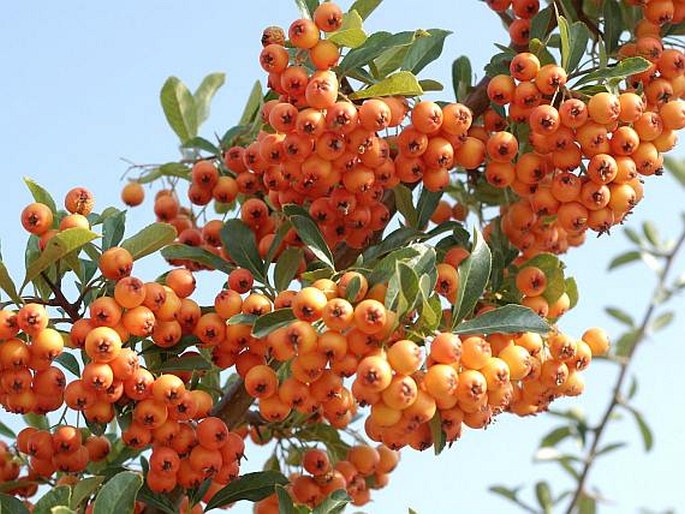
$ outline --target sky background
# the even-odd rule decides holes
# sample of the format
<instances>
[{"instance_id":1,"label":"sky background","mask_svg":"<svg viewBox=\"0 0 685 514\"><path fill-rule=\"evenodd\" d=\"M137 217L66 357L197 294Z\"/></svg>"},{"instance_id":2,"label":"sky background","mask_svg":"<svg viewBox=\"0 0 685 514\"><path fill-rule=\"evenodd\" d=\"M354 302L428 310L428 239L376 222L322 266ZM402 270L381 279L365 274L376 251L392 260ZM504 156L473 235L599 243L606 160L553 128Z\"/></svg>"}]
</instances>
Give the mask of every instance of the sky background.
<instances>
[{"instance_id":1,"label":"sky background","mask_svg":"<svg viewBox=\"0 0 685 514\"><path fill-rule=\"evenodd\" d=\"M0 97L3 101L0 149L4 193L0 208L0 236L4 258L16 281L21 279L25 234L19 225L19 212L31 199L21 179L27 174L50 190L59 202L67 190L79 184L95 192L98 211L108 205L119 205L120 177L127 167L121 157L140 163L162 163L178 158L176 137L167 126L158 99L160 86L169 75L177 75L193 90L207 73L221 71L227 74L227 83L214 100L211 116L200 131L208 139L236 123L254 81L265 78L257 62L262 28L274 24L286 27L299 14L290 0L215 1L121 0L115 3L67 0L60 2L37 1L7 2L0 20ZM409 506L421 514L451 512L475 513L516 512L509 503L487 492L488 485L531 486L539 479L549 478L557 495L569 484L553 464L532 465L532 456L542 436L560 423L550 415L522 419L503 414L486 431L467 431L461 440L437 459L432 452L405 451L387 489L375 492L363 512L405 512ZM601 513L638 513L642 507L685 510L682 480L684 409L680 355L685 323L682 316L640 349L631 372L640 377L640 390L634 402L653 426L656 442L653 452L645 454L632 417L617 422L606 432L606 442L625 441L630 446L601 460L590 475L590 483L600 485L607 502ZM453 30L441 59L423 71L421 77L439 79L447 88L439 97L452 100L450 72L452 60L462 54L470 56L478 79L494 50L493 43L508 41L495 15L477 0L411 2L404 0L387 0L366 22L367 31L384 30L395 31L437 27ZM586 245L567 256L568 274L576 275L581 291L581 304L563 320L562 328L579 337L588 326L603 325L615 336L621 328L603 313L604 305L615 305L641 316L654 282L652 273L636 263L608 276L606 270L611 257L628 248L620 228L609 237L589 238ZM628 224L636 228L646 217L655 221L664 235L674 237L679 233L684 193L669 176L647 179L645 199ZM586 374L587 390L581 398L556 402L557 409L577 408L596 418L608 401L616 370L612 365L595 362ZM152 219L152 205L149 201L129 214L129 235ZM150 280L160 273L152 259L136 264L136 275ZM263 461L261 452L250 450L244 470L257 469ZM249 512L248 504L236 506L231 512ZM682 315L682 297L673 302ZM684 156L682 144L673 153ZM677 270L685 268L681 258Z\"/></svg>"}]
</instances>

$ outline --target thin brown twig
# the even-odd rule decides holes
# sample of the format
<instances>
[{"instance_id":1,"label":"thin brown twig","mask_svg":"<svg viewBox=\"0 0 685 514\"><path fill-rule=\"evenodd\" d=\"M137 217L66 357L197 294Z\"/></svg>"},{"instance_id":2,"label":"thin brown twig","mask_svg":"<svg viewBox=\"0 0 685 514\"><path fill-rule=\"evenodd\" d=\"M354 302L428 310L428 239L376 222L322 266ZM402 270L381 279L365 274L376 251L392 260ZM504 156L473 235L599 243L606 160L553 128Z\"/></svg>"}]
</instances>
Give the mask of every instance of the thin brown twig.
<instances>
[{"instance_id":1,"label":"thin brown twig","mask_svg":"<svg viewBox=\"0 0 685 514\"><path fill-rule=\"evenodd\" d=\"M627 372L637 348L648 335L648 328L658 305L656 298L661 291L666 287L668 275L678 253L685 243L685 229L671 251L665 257L665 264L653 293L650 303L645 312L636 334L636 340L625 357L620 363L620 370L614 386L610 402L607 407L599 424L594 431L594 437L591 445L584 460L584 465L579 477L576 489L565 513L571 514L585 490L585 486L590 470L595 462L601 439L616 408L623 403L623 397L621 393L627 376Z\"/></svg>"},{"instance_id":2,"label":"thin brown twig","mask_svg":"<svg viewBox=\"0 0 685 514\"><path fill-rule=\"evenodd\" d=\"M77 321L80 317L77 307L69 302L61 290L49 277L46 272L42 272L41 275L52 291L55 296L57 306L61 307L71 320L73 322Z\"/></svg>"}]
</instances>

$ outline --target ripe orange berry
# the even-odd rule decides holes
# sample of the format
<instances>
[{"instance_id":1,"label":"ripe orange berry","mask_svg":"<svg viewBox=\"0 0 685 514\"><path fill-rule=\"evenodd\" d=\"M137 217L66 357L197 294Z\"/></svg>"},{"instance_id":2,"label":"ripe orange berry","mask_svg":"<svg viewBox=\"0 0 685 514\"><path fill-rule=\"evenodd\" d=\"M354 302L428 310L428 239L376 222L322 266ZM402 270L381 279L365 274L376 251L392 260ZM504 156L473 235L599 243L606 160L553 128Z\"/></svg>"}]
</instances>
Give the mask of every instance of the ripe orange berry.
<instances>
[{"instance_id":1,"label":"ripe orange berry","mask_svg":"<svg viewBox=\"0 0 685 514\"><path fill-rule=\"evenodd\" d=\"M547 283L547 279L545 274L541 269L534 266L528 266L519 270L516 276L516 286L522 294L529 297L538 296L544 293Z\"/></svg>"},{"instance_id":2,"label":"ripe orange berry","mask_svg":"<svg viewBox=\"0 0 685 514\"><path fill-rule=\"evenodd\" d=\"M130 182L123 187L121 194L121 198L124 203L125 204L130 207L134 207L139 205L143 203L145 195L144 190L142 185L137 182Z\"/></svg>"},{"instance_id":3,"label":"ripe orange berry","mask_svg":"<svg viewBox=\"0 0 685 514\"><path fill-rule=\"evenodd\" d=\"M85 350L88 356L95 362L107 363L113 361L119 354L121 350L122 342L117 332L113 328L103 326L95 328L89 332L85 340Z\"/></svg>"},{"instance_id":4,"label":"ripe orange berry","mask_svg":"<svg viewBox=\"0 0 685 514\"><path fill-rule=\"evenodd\" d=\"M316 25L322 32L334 32L340 29L342 25L343 13L340 7L334 3L330 2L320 4L315 10L313 18Z\"/></svg>"},{"instance_id":5,"label":"ripe orange berry","mask_svg":"<svg viewBox=\"0 0 685 514\"><path fill-rule=\"evenodd\" d=\"M532 360L530 355L526 349L521 346L515 345L511 345L502 350L499 354L498 357L506 363L509 368L511 380L515 381L523 379L530 373L532 366Z\"/></svg>"},{"instance_id":6,"label":"ripe orange berry","mask_svg":"<svg viewBox=\"0 0 685 514\"><path fill-rule=\"evenodd\" d=\"M21 223L25 230L32 234L39 236L46 233L52 226L54 217L52 212L47 205L40 203L31 203L22 211L21 218Z\"/></svg>"},{"instance_id":7,"label":"ripe orange berry","mask_svg":"<svg viewBox=\"0 0 685 514\"><path fill-rule=\"evenodd\" d=\"M590 348L593 356L598 356L606 354L610 346L608 334L603 329L595 327L589 329L583 334L582 339Z\"/></svg>"},{"instance_id":8,"label":"ripe orange berry","mask_svg":"<svg viewBox=\"0 0 685 514\"><path fill-rule=\"evenodd\" d=\"M388 349L387 356L388 361L393 369L398 373L406 375L410 375L419 369L422 362L421 348L415 343L409 340L399 340Z\"/></svg>"},{"instance_id":9,"label":"ripe orange berry","mask_svg":"<svg viewBox=\"0 0 685 514\"><path fill-rule=\"evenodd\" d=\"M100 270L105 277L111 280L118 280L127 276L131 273L133 263L133 259L129 251L120 247L113 247L103 252L98 263Z\"/></svg>"},{"instance_id":10,"label":"ripe orange berry","mask_svg":"<svg viewBox=\"0 0 685 514\"><path fill-rule=\"evenodd\" d=\"M151 389L152 395L155 400L165 405L172 404L181 399L183 396L186 390L184 383L179 377L171 374L161 374L154 382Z\"/></svg>"},{"instance_id":11,"label":"ripe orange berry","mask_svg":"<svg viewBox=\"0 0 685 514\"><path fill-rule=\"evenodd\" d=\"M389 386L392 379L392 369L389 363L384 357L378 356L369 356L360 361L357 371L357 379L362 385L375 392L380 392Z\"/></svg>"},{"instance_id":12,"label":"ripe orange berry","mask_svg":"<svg viewBox=\"0 0 685 514\"><path fill-rule=\"evenodd\" d=\"M359 303L354 310L354 321L356 328L366 334L377 334L385 327L387 320L387 312L384 305L379 301L371 299L367 299Z\"/></svg>"},{"instance_id":13,"label":"ripe orange berry","mask_svg":"<svg viewBox=\"0 0 685 514\"><path fill-rule=\"evenodd\" d=\"M315 321L321 318L324 308L328 301L327 297L321 290L314 287L305 287L294 296L292 303L292 308L295 315L298 319L309 322Z\"/></svg>"},{"instance_id":14,"label":"ripe orange berry","mask_svg":"<svg viewBox=\"0 0 685 514\"><path fill-rule=\"evenodd\" d=\"M273 369L266 365L258 365L251 368L247 373L245 377L245 387L248 393L255 398L267 398L274 395L278 390L278 377Z\"/></svg>"},{"instance_id":15,"label":"ripe orange berry","mask_svg":"<svg viewBox=\"0 0 685 514\"><path fill-rule=\"evenodd\" d=\"M66 210L73 214L76 213L86 216L91 213L94 206L94 197L92 193L86 189L81 187L71 189L66 195L64 203Z\"/></svg>"},{"instance_id":16,"label":"ripe orange berry","mask_svg":"<svg viewBox=\"0 0 685 514\"><path fill-rule=\"evenodd\" d=\"M462 342L462 349L461 362L465 367L478 370L481 369L492 355L492 351L489 343L483 338L476 336L472 336L465 338Z\"/></svg>"}]
</instances>

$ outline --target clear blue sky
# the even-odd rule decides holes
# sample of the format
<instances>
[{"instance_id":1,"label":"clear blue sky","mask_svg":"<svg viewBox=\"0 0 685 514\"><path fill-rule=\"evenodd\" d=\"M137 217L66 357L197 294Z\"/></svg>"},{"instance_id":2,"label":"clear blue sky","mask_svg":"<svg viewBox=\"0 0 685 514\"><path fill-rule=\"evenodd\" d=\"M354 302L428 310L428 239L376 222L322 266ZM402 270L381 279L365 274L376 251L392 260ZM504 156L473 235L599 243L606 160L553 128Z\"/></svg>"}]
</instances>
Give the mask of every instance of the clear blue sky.
<instances>
[{"instance_id":1,"label":"clear blue sky","mask_svg":"<svg viewBox=\"0 0 685 514\"><path fill-rule=\"evenodd\" d=\"M157 97L165 77L176 74L194 89L205 74L219 70L227 73L227 84L218 95L202 135L220 134L236 121L255 78L264 78L257 62L261 29L271 24L286 26L298 15L293 1L254 0L250 2L127 0L114 3L71 0L63 2L12 2L5 5L0 24L0 66L4 71L0 87L5 122L0 127L0 153L3 159L3 200L0 205L2 252L15 277L20 279L25 237L19 225L19 211L31 200L20 178L28 174L60 197L71 187L82 184L95 192L99 208L119 202L120 176L126 168L121 156L137 162L163 162L177 158L175 137L167 127ZM490 484L530 485L542 477L553 481L557 494L567 482L552 465L532 465L531 458L541 436L558 423L546 415L525 420L502 415L487 431L469 432L454 447L436 459L431 452L406 452L387 489L375 493L365 512L405 512L409 506L421 514L455 512L485 513L514 512L510 505L485 491ZM655 430L656 444L652 453L644 454L632 419L625 419L609 430L607 441L627 441L630 447L603 460L591 475L591 483L600 485L610 504L601 512L616 513L638 512L640 507L685 509L681 470L685 457L682 429L685 419L680 395L682 368L679 349L685 327L683 317L640 350L633 371L642 377L636 406L642 409ZM474 0L418 2L405 0L388 0L367 22L368 30L401 30L438 27L453 30L442 59L425 70L422 76L438 79L448 86L443 96L450 99L449 76L452 59L462 54L471 56L477 75L494 50L493 42L506 43L506 35L484 4ZM618 328L602 311L604 304L618 305L627 311L641 312L653 283L651 276L636 264L608 277L605 271L610 258L626 246L620 229L573 252L567 262L583 293L579 307L562 322L565 329L579 336L586 326L605 325L615 334ZM629 222L634 227L646 217L656 220L664 233L674 236L679 229L678 212L683 206L683 192L670 177L648 179L646 199ZM606 404L615 369L599 362L587 374L587 392L579 399L557 403L558 408L575 407L596 415ZM131 230L150 221L151 205L147 203L130 214ZM150 262L138 266L137 274L151 279L156 273ZM255 451L244 469L256 468L261 462ZM232 512L247 512L246 506L237 506ZM682 145L674 153L684 155Z\"/></svg>"}]
</instances>

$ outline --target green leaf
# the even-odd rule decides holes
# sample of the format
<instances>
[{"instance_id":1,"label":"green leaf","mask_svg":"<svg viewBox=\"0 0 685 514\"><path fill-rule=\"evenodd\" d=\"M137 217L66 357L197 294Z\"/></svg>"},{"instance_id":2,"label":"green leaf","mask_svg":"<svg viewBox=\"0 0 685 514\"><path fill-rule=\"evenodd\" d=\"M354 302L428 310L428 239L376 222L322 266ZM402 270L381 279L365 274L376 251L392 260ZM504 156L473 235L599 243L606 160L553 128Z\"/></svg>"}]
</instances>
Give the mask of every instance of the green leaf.
<instances>
[{"instance_id":1,"label":"green leaf","mask_svg":"<svg viewBox=\"0 0 685 514\"><path fill-rule=\"evenodd\" d=\"M617 268L629 263L637 261L641 259L641 252L637 251L628 251L613 258L608 267L609 272L610 271Z\"/></svg>"},{"instance_id":2,"label":"green leaf","mask_svg":"<svg viewBox=\"0 0 685 514\"><path fill-rule=\"evenodd\" d=\"M557 428L553 430L543 437L540 444L540 447L553 447L560 442L574 434L569 426L563 426Z\"/></svg>"},{"instance_id":3,"label":"green leaf","mask_svg":"<svg viewBox=\"0 0 685 514\"><path fill-rule=\"evenodd\" d=\"M404 58L402 69L417 74L429 64L439 58L444 46L445 38L453 32L440 29L430 29L427 31L417 31L416 38L408 50Z\"/></svg>"},{"instance_id":4,"label":"green leaf","mask_svg":"<svg viewBox=\"0 0 685 514\"><path fill-rule=\"evenodd\" d=\"M91 241L99 237L96 233L84 228L70 228L56 234L49 240L40 256L28 266L22 288L37 277L50 266L70 253L79 249Z\"/></svg>"},{"instance_id":5,"label":"green leaf","mask_svg":"<svg viewBox=\"0 0 685 514\"><path fill-rule=\"evenodd\" d=\"M351 10L357 11L360 16L363 20L367 19L370 14L381 4L382 0L356 0L350 8L350 12Z\"/></svg>"},{"instance_id":6,"label":"green leaf","mask_svg":"<svg viewBox=\"0 0 685 514\"><path fill-rule=\"evenodd\" d=\"M623 442L615 442L617 443L612 443L605 446L600 449L595 453L595 457L602 456L627 446L627 443Z\"/></svg>"},{"instance_id":7,"label":"green leaf","mask_svg":"<svg viewBox=\"0 0 685 514\"><path fill-rule=\"evenodd\" d=\"M162 363L158 366L154 366L154 371L160 372L181 371L206 370L212 369L212 363L207 360L202 354L198 355L179 356L170 358Z\"/></svg>"},{"instance_id":8,"label":"green leaf","mask_svg":"<svg viewBox=\"0 0 685 514\"><path fill-rule=\"evenodd\" d=\"M530 35L530 39L539 39L544 41L547 36L553 14L553 5L550 5L542 9L535 15L531 21Z\"/></svg>"},{"instance_id":9,"label":"green leaf","mask_svg":"<svg viewBox=\"0 0 685 514\"><path fill-rule=\"evenodd\" d=\"M126 211L120 211L115 214L108 216L103 220L102 237L102 247L103 251L119 244L124 236L126 219Z\"/></svg>"},{"instance_id":10,"label":"green leaf","mask_svg":"<svg viewBox=\"0 0 685 514\"><path fill-rule=\"evenodd\" d=\"M628 57L611 66L589 73L578 80L574 86L575 89L580 85L590 82L597 81L601 83L605 83L611 80L620 80L649 69L651 63L642 57Z\"/></svg>"},{"instance_id":11,"label":"green leaf","mask_svg":"<svg viewBox=\"0 0 685 514\"><path fill-rule=\"evenodd\" d=\"M353 93L350 96L351 99L359 99L388 96L405 96L409 97L422 95L423 93L417 78L414 74L408 71L400 71L369 87Z\"/></svg>"},{"instance_id":12,"label":"green leaf","mask_svg":"<svg viewBox=\"0 0 685 514\"><path fill-rule=\"evenodd\" d=\"M12 439L16 439L16 434L6 425L0 421L0 435L4 436L4 437Z\"/></svg>"},{"instance_id":13,"label":"green leaf","mask_svg":"<svg viewBox=\"0 0 685 514\"><path fill-rule=\"evenodd\" d=\"M453 308L452 327L456 327L464 318L471 314L481 296L484 291L488 281L491 269L492 261L491 251L478 230L474 231L473 247L469 256L460 265L458 270L459 278L459 285L456 300Z\"/></svg>"},{"instance_id":14,"label":"green leaf","mask_svg":"<svg viewBox=\"0 0 685 514\"><path fill-rule=\"evenodd\" d=\"M586 24L579 21L572 24L570 31L570 48L566 66L565 69L569 72L574 71L578 66L582 58L586 53L591 34Z\"/></svg>"},{"instance_id":15,"label":"green leaf","mask_svg":"<svg viewBox=\"0 0 685 514\"><path fill-rule=\"evenodd\" d=\"M289 325L297 319L291 308L281 308L260 316L255 320L252 331L253 338L261 338L265 337L272 332L278 329Z\"/></svg>"},{"instance_id":16,"label":"green leaf","mask_svg":"<svg viewBox=\"0 0 685 514\"><path fill-rule=\"evenodd\" d=\"M348 13L344 14L341 28L337 31L331 34L328 38L330 41L341 47L356 48L362 45L366 41L367 36L362 27L362 18L356 10L350 10Z\"/></svg>"},{"instance_id":17,"label":"green leaf","mask_svg":"<svg viewBox=\"0 0 685 514\"><path fill-rule=\"evenodd\" d=\"M168 123L172 129L177 135L182 143L196 136L198 125L195 102L192 94L181 80L176 77L172 76L167 79L162 88L160 94L160 99L162 107Z\"/></svg>"},{"instance_id":18,"label":"green leaf","mask_svg":"<svg viewBox=\"0 0 685 514\"><path fill-rule=\"evenodd\" d=\"M444 90L444 85L436 80L430 79L419 79L419 84L424 92L430 92L435 91L435 92Z\"/></svg>"},{"instance_id":19,"label":"green leaf","mask_svg":"<svg viewBox=\"0 0 685 514\"><path fill-rule=\"evenodd\" d=\"M157 251L174 241L177 235L176 229L170 224L157 222L149 225L133 236L124 240L121 246L130 252L134 261Z\"/></svg>"},{"instance_id":20,"label":"green leaf","mask_svg":"<svg viewBox=\"0 0 685 514\"><path fill-rule=\"evenodd\" d=\"M463 101L468 93L472 85L473 75L472 67L469 58L465 56L460 56L452 63L452 83L456 101Z\"/></svg>"},{"instance_id":21,"label":"green leaf","mask_svg":"<svg viewBox=\"0 0 685 514\"><path fill-rule=\"evenodd\" d=\"M552 512L552 508L553 504L552 500L552 496L548 483L543 481L536 482L535 490L537 499L540 506L545 514Z\"/></svg>"},{"instance_id":22,"label":"green leaf","mask_svg":"<svg viewBox=\"0 0 685 514\"><path fill-rule=\"evenodd\" d=\"M368 64L386 51L394 46L394 42L398 36L394 36L387 32L377 32L368 37L364 44L357 48L349 51L341 61L338 68L342 74L347 74L356 69Z\"/></svg>"},{"instance_id":23,"label":"green leaf","mask_svg":"<svg viewBox=\"0 0 685 514\"><path fill-rule=\"evenodd\" d=\"M580 498L578 502L578 509L577 514L596 514L596 500L593 498L584 494ZM609 1L606 3L614 3Z\"/></svg>"},{"instance_id":24,"label":"green leaf","mask_svg":"<svg viewBox=\"0 0 685 514\"><path fill-rule=\"evenodd\" d=\"M141 184L144 184L152 182L162 177L177 177L189 179L190 172L190 168L184 164L176 162L169 162L151 170L136 180Z\"/></svg>"},{"instance_id":25,"label":"green leaf","mask_svg":"<svg viewBox=\"0 0 685 514\"><path fill-rule=\"evenodd\" d=\"M65 506L69 505L71 494L71 488L67 486L57 486L45 493L35 505L33 512L35 514L51 514L51 508L58 506Z\"/></svg>"},{"instance_id":26,"label":"green leaf","mask_svg":"<svg viewBox=\"0 0 685 514\"><path fill-rule=\"evenodd\" d=\"M635 325L633 317L622 309L615 307L606 307L605 312L610 316L624 324L631 327Z\"/></svg>"},{"instance_id":27,"label":"green leaf","mask_svg":"<svg viewBox=\"0 0 685 514\"><path fill-rule=\"evenodd\" d=\"M178 243L174 243L166 246L161 250L161 254L167 261L172 260L188 260L223 272L227 274L236 268L223 258L201 247L195 247Z\"/></svg>"},{"instance_id":28,"label":"green leaf","mask_svg":"<svg viewBox=\"0 0 685 514\"><path fill-rule=\"evenodd\" d=\"M606 46L606 50L607 54L612 55L618 48L620 36L623 31L623 21L619 4L612 0L608 0L603 2L604 35L603 40Z\"/></svg>"},{"instance_id":29,"label":"green leaf","mask_svg":"<svg viewBox=\"0 0 685 514\"><path fill-rule=\"evenodd\" d=\"M226 222L221 232L221 239L224 246L228 252L231 259L239 266L249 270L258 279L263 282L264 280L264 264L257 248L255 236L251 229L243 222L239 219L231 219Z\"/></svg>"},{"instance_id":30,"label":"green leaf","mask_svg":"<svg viewBox=\"0 0 685 514\"><path fill-rule=\"evenodd\" d=\"M385 307L396 312L398 319L402 318L406 313L413 309L418 300L419 286L419 279L415 270L404 262L398 261L396 264L395 272L389 280L385 298Z\"/></svg>"},{"instance_id":31,"label":"green leaf","mask_svg":"<svg viewBox=\"0 0 685 514\"><path fill-rule=\"evenodd\" d=\"M636 330L632 330L622 335L616 343L614 352L617 357L625 357L629 355L634 347L637 343L639 334Z\"/></svg>"},{"instance_id":32,"label":"green leaf","mask_svg":"<svg viewBox=\"0 0 685 514\"><path fill-rule=\"evenodd\" d=\"M294 278L299 267L303 260L303 251L301 248L293 247L288 247L283 251L276 264L274 270L274 282L275 286L278 291L283 291L287 289Z\"/></svg>"},{"instance_id":33,"label":"green leaf","mask_svg":"<svg viewBox=\"0 0 685 514\"><path fill-rule=\"evenodd\" d=\"M496 485L498 486L491 486L488 490L493 493L503 497L509 500L514 502L518 502L518 496L517 498L518 489L512 489L502 486Z\"/></svg>"},{"instance_id":34,"label":"green leaf","mask_svg":"<svg viewBox=\"0 0 685 514\"><path fill-rule=\"evenodd\" d=\"M47 430L49 427L49 423L47 417L44 415L32 413L27 413L22 416L23 420L30 426L42 430Z\"/></svg>"},{"instance_id":35,"label":"green leaf","mask_svg":"<svg viewBox=\"0 0 685 514\"><path fill-rule=\"evenodd\" d=\"M681 159L677 159L669 156L664 156L664 163L666 168L670 173L681 185L685 187L685 160Z\"/></svg>"},{"instance_id":36,"label":"green leaf","mask_svg":"<svg viewBox=\"0 0 685 514\"><path fill-rule=\"evenodd\" d=\"M439 202L442 197L442 191L433 192L425 188L422 188L417 204L417 228L424 229L427 225L435 211Z\"/></svg>"},{"instance_id":37,"label":"green leaf","mask_svg":"<svg viewBox=\"0 0 685 514\"><path fill-rule=\"evenodd\" d=\"M579 299L579 293L577 283L573 277L569 277L565 279L565 291L569 299L569 309L573 309L578 303Z\"/></svg>"},{"instance_id":38,"label":"green leaf","mask_svg":"<svg viewBox=\"0 0 685 514\"><path fill-rule=\"evenodd\" d=\"M323 263L332 269L336 269L333 255L318 227L315 221L307 214L296 214L288 216L299 237L314 255L318 259Z\"/></svg>"},{"instance_id":39,"label":"green leaf","mask_svg":"<svg viewBox=\"0 0 685 514\"><path fill-rule=\"evenodd\" d=\"M304 18L309 19L313 19L313 15L316 8L319 4L319 0L295 0L295 3L298 8L300 15Z\"/></svg>"},{"instance_id":40,"label":"green leaf","mask_svg":"<svg viewBox=\"0 0 685 514\"><path fill-rule=\"evenodd\" d=\"M339 431L328 424L324 423L316 423L301 428L295 432L294 436L298 439L304 442L320 442L324 444L327 450L335 460L341 460L345 458L350 447L347 443L342 440Z\"/></svg>"},{"instance_id":41,"label":"green leaf","mask_svg":"<svg viewBox=\"0 0 685 514\"><path fill-rule=\"evenodd\" d=\"M675 312L669 311L661 314L651 323L650 328L650 332L656 332L666 327L674 320L675 316Z\"/></svg>"},{"instance_id":42,"label":"green leaf","mask_svg":"<svg viewBox=\"0 0 685 514\"><path fill-rule=\"evenodd\" d=\"M547 253L542 253L530 259L521 265L520 269L531 266L537 267L543 271L546 277L547 283L543 296L549 304L554 303L565 291L565 284L563 268L563 264L559 258L555 255Z\"/></svg>"},{"instance_id":43,"label":"green leaf","mask_svg":"<svg viewBox=\"0 0 685 514\"><path fill-rule=\"evenodd\" d=\"M9 297L17 306L21 306L23 303L23 301L19 295L13 280L12 280L6 267L4 263L0 260L0 288L6 292Z\"/></svg>"},{"instance_id":44,"label":"green leaf","mask_svg":"<svg viewBox=\"0 0 685 514\"><path fill-rule=\"evenodd\" d=\"M18 498L4 494L0 494L0 513L5 514L29 514L27 507Z\"/></svg>"},{"instance_id":45,"label":"green leaf","mask_svg":"<svg viewBox=\"0 0 685 514\"><path fill-rule=\"evenodd\" d=\"M258 472L248 473L239 477L218 491L210 500L207 504L205 511L206 512L215 508L222 507L234 502L242 500L248 500L254 502L259 501L274 493L274 489L276 485L287 485L288 479L279 472L271 471Z\"/></svg>"},{"instance_id":46,"label":"green leaf","mask_svg":"<svg viewBox=\"0 0 685 514\"><path fill-rule=\"evenodd\" d=\"M104 476L94 476L92 477L82 478L76 483L73 489L70 503L71 509L76 509L90 497L97 489L104 480Z\"/></svg>"},{"instance_id":47,"label":"green leaf","mask_svg":"<svg viewBox=\"0 0 685 514\"><path fill-rule=\"evenodd\" d=\"M54 506L50 511L51 514L77 514L76 512L68 507L64 506Z\"/></svg>"},{"instance_id":48,"label":"green leaf","mask_svg":"<svg viewBox=\"0 0 685 514\"><path fill-rule=\"evenodd\" d=\"M510 304L488 311L470 320L459 323L453 331L458 334L481 334L531 332L543 334L549 332L551 328L546 321L529 308L515 304Z\"/></svg>"},{"instance_id":49,"label":"green leaf","mask_svg":"<svg viewBox=\"0 0 685 514\"><path fill-rule=\"evenodd\" d=\"M257 315L251 314L240 313L231 317L227 322L228 325L244 324L249 325L253 325L258 317Z\"/></svg>"},{"instance_id":50,"label":"green leaf","mask_svg":"<svg viewBox=\"0 0 685 514\"><path fill-rule=\"evenodd\" d=\"M212 73L205 77L195 92L193 96L195 104L195 114L196 122L198 127L208 118L212 99L217 91L225 84L225 73Z\"/></svg>"},{"instance_id":51,"label":"green leaf","mask_svg":"<svg viewBox=\"0 0 685 514\"><path fill-rule=\"evenodd\" d=\"M63 352L55 358L55 361L62 365L64 368L77 377L80 377L80 367L78 362L76 358L71 353Z\"/></svg>"},{"instance_id":52,"label":"green leaf","mask_svg":"<svg viewBox=\"0 0 685 514\"><path fill-rule=\"evenodd\" d=\"M648 241L654 246L658 248L661 244L660 236L658 230L656 226L653 222L649 221L645 221L643 224L643 232Z\"/></svg>"},{"instance_id":53,"label":"green leaf","mask_svg":"<svg viewBox=\"0 0 685 514\"><path fill-rule=\"evenodd\" d=\"M345 507L352 501L351 497L347 494L345 490L340 489L332 492L318 505L313 509L312 514L338 514L344 511Z\"/></svg>"},{"instance_id":54,"label":"green leaf","mask_svg":"<svg viewBox=\"0 0 685 514\"><path fill-rule=\"evenodd\" d=\"M264 102L263 98L264 95L260 81L256 81L251 91L239 122L238 125L242 126L251 124L259 114Z\"/></svg>"},{"instance_id":55,"label":"green leaf","mask_svg":"<svg viewBox=\"0 0 685 514\"><path fill-rule=\"evenodd\" d=\"M294 505L292 499L286 490L282 485L276 485L275 488L276 495L278 499L279 514L295 514Z\"/></svg>"},{"instance_id":56,"label":"green leaf","mask_svg":"<svg viewBox=\"0 0 685 514\"><path fill-rule=\"evenodd\" d=\"M393 188L393 192L397 209L404 218L408 225L415 228L418 226L418 214L415 207L414 208L412 191L404 184L399 184Z\"/></svg>"},{"instance_id":57,"label":"green leaf","mask_svg":"<svg viewBox=\"0 0 685 514\"><path fill-rule=\"evenodd\" d=\"M633 415L643 440L644 448L647 453L652 450L654 441L652 431L642 415L638 410L631 407L627 407Z\"/></svg>"},{"instance_id":58,"label":"green leaf","mask_svg":"<svg viewBox=\"0 0 685 514\"><path fill-rule=\"evenodd\" d=\"M444 449L446 445L446 435L442 427L442 421L439 412L436 412L430 422L430 427L433 438L433 443L435 456L440 455Z\"/></svg>"},{"instance_id":59,"label":"green leaf","mask_svg":"<svg viewBox=\"0 0 685 514\"><path fill-rule=\"evenodd\" d=\"M143 478L141 474L129 471L122 471L106 482L97 495L94 504L93 514L133 514L134 508L137 493L143 484Z\"/></svg>"},{"instance_id":60,"label":"green leaf","mask_svg":"<svg viewBox=\"0 0 685 514\"><path fill-rule=\"evenodd\" d=\"M570 27L568 22L564 16L558 15L557 18L557 23L559 28L561 47L562 67L568 71L568 63L570 56L571 46L571 42Z\"/></svg>"},{"instance_id":61,"label":"green leaf","mask_svg":"<svg viewBox=\"0 0 685 514\"><path fill-rule=\"evenodd\" d=\"M178 507L174 501L167 495L152 492L145 483L138 492L137 495L137 499L158 510L166 513L167 514L178 514Z\"/></svg>"},{"instance_id":62,"label":"green leaf","mask_svg":"<svg viewBox=\"0 0 685 514\"><path fill-rule=\"evenodd\" d=\"M204 138L198 136L191 139L185 142L182 146L182 148L185 148L201 150L209 153L213 155L219 155L221 152L219 148L211 142Z\"/></svg>"},{"instance_id":63,"label":"green leaf","mask_svg":"<svg viewBox=\"0 0 685 514\"><path fill-rule=\"evenodd\" d=\"M30 191L33 197L36 202L44 204L49 207L53 214L57 213L57 208L54 200L49 192L44 188L38 184L29 177L22 178Z\"/></svg>"}]
</instances>

